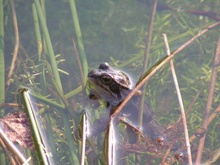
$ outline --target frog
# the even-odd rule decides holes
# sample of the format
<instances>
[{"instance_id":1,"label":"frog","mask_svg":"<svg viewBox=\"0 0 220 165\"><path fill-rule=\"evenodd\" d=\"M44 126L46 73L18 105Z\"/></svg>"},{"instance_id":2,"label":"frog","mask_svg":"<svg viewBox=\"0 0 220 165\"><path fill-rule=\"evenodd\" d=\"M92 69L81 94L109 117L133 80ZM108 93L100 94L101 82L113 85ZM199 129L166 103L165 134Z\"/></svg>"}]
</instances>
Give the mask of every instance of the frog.
<instances>
[{"instance_id":1,"label":"frog","mask_svg":"<svg viewBox=\"0 0 220 165\"><path fill-rule=\"evenodd\" d=\"M94 69L88 73L88 81L94 86L94 90L90 91L90 95L96 96L97 98L105 100L106 102L112 106L116 106L122 101L123 101L126 96L130 93L132 88L132 84L129 77L124 73L111 67L106 61L105 63L101 63L97 69Z\"/></svg>"},{"instance_id":2,"label":"frog","mask_svg":"<svg viewBox=\"0 0 220 165\"><path fill-rule=\"evenodd\" d=\"M106 113L98 120L94 122L92 134L95 135L105 130L110 120L110 116L114 113L114 111L129 94L133 90L134 86L132 81L130 77L124 72L118 69L113 68L106 62L99 64L98 68L91 70L88 74L88 82L92 87L89 94L90 98L94 98L98 100L102 100L106 102ZM148 134L154 141L160 141L160 145L164 142L165 136L163 133L163 129L159 122L156 119L153 111L149 105L147 101L144 106L143 119L143 124L142 124L145 129L143 129L144 134ZM140 91L139 94L135 94L131 99L125 106L119 115L126 116L127 120L132 121L132 124L136 126L141 128L138 122L138 115L139 105L141 98ZM161 141L162 138L162 143Z\"/></svg>"}]
</instances>

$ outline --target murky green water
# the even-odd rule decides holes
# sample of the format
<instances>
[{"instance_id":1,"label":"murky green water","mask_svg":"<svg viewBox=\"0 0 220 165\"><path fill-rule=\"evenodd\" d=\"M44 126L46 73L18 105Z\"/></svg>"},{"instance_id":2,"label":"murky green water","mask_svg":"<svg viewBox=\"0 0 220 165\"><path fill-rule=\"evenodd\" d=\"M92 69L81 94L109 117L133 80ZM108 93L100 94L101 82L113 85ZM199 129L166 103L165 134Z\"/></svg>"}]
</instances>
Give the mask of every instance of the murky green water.
<instances>
[{"instance_id":1,"label":"murky green water","mask_svg":"<svg viewBox=\"0 0 220 165\"><path fill-rule=\"evenodd\" d=\"M15 5L20 43L18 54L9 86L6 86L5 101L0 102L6 106L1 106L1 116L21 110L26 112L29 106L28 116L33 113L36 124L33 137L35 144L35 151L18 146L26 158L32 157L31 164L77 164L81 163L83 134L82 113L84 109L88 128L92 129L92 123L106 113L106 105L102 102L88 98L89 89L85 88L86 82L85 75L91 70L98 67L100 63L107 62L113 67L122 70L131 77L134 85L142 74L142 70L146 45L146 38L150 24L150 18L153 2L141 0L97 0L95 1L75 1L81 33L77 27L76 15L70 5L74 1L41 1L39 7L33 6L32 2L14 1ZM87 164L107 164L108 159L113 162L109 164L160 164L163 160L170 164L187 164L187 157L182 125L174 125L180 116L180 110L175 88L169 64L165 64L147 83L145 94L145 98L154 112L156 120L161 127L154 123L150 124L162 132L155 137L149 134L137 141L137 136L135 132L139 132L139 127L131 126L121 119L110 123L115 127L110 127L106 131L86 140L84 159ZM212 97L208 96L214 60L219 36L219 25L208 31L175 56L174 63L187 117L186 117L189 135L192 140L192 157L194 162L196 158L200 138L193 136L196 130L202 126L207 100ZM167 54L162 33L167 35L171 53L208 26L220 20L220 1L200 1L196 2L186 1L167 1L159 1L153 25L152 37L147 66L147 70ZM219 143L219 115L214 116L216 110L219 105L219 77L217 77L215 85L210 114L214 117L207 130L206 139L203 151L202 162L206 163L213 157L218 157ZM15 37L11 7L9 1L3 1L4 12L4 50L5 72L6 82L11 64L15 41ZM1 149L1 164L11 164L5 150ZM3 103L16 103L20 106L7 106ZM17 92L25 87L29 91ZM218 159L210 164L219 164ZM48 33L46 33L43 24L47 27ZM42 13L43 22L39 13ZM172 151L165 154L168 149ZM148 128L143 126L143 130ZM51 42L51 48L48 36ZM39 1L35 0L35 4Z\"/></svg>"}]
</instances>

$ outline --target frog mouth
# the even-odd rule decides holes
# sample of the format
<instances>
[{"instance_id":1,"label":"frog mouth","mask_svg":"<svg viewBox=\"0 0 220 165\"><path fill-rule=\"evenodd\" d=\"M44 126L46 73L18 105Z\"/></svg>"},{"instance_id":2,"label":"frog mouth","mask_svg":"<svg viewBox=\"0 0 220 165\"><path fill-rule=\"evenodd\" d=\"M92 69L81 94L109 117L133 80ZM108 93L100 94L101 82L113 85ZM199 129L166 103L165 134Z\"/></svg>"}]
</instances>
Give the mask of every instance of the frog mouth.
<instances>
[{"instance_id":1,"label":"frog mouth","mask_svg":"<svg viewBox=\"0 0 220 165\"><path fill-rule=\"evenodd\" d=\"M90 77L88 78L90 82L94 85L95 89L95 91L97 91L99 93L105 93L107 95L112 94L112 93L109 88L101 83L102 82L97 81L97 79L93 77Z\"/></svg>"}]
</instances>

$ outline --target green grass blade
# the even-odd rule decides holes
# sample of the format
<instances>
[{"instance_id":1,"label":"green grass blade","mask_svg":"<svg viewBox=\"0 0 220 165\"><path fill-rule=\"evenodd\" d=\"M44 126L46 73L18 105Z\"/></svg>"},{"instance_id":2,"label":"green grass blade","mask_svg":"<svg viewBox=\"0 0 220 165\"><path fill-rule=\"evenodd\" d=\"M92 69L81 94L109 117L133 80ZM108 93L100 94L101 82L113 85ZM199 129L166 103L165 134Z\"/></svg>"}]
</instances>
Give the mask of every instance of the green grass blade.
<instances>
[{"instance_id":1,"label":"green grass blade","mask_svg":"<svg viewBox=\"0 0 220 165\"><path fill-rule=\"evenodd\" d=\"M42 29L43 33L45 39L48 52L49 57L51 64L55 80L56 80L56 82L61 90L62 92L62 86L59 74L58 69L55 58L55 56L52 44L49 33L45 20L43 14L40 4L38 0L35 0L35 4L36 6L37 12L39 19Z\"/></svg>"},{"instance_id":2,"label":"green grass blade","mask_svg":"<svg viewBox=\"0 0 220 165\"><path fill-rule=\"evenodd\" d=\"M35 4L32 4L33 20L34 20L35 30L36 39L37 43L38 51L38 59L40 66L40 73L41 71L40 78L40 84L41 94L44 96L48 95L47 94L46 84L45 71L42 58L42 47L43 47L41 34L40 31L40 27L37 14L36 8ZM53 133L52 128L50 123L52 123L51 120L51 118L49 114L46 114L45 117L46 120L44 121L48 124L45 125L47 125L48 139L50 139L49 144L51 147L51 149L52 153L56 153L56 145L55 140L53 136ZM57 162L58 160L56 155L54 155L54 161Z\"/></svg>"},{"instance_id":3,"label":"green grass blade","mask_svg":"<svg viewBox=\"0 0 220 165\"><path fill-rule=\"evenodd\" d=\"M47 92L46 88L45 83L46 85L45 78L45 73L42 57L42 53L43 45L42 38L41 36L39 23L37 13L35 4L32 4L33 20L34 20L35 30L36 39L37 43L38 51L38 59L40 66L40 73L41 71L40 78L40 86L41 92L43 96L47 95L46 90Z\"/></svg>"},{"instance_id":4,"label":"green grass blade","mask_svg":"<svg viewBox=\"0 0 220 165\"><path fill-rule=\"evenodd\" d=\"M39 130L34 113L32 112L34 111L32 106L31 103L28 92L24 89L22 92L23 97L25 104L30 120L34 135L34 141L37 143L34 143L39 145L35 145L37 150L36 150L38 154L41 164L42 162L44 165L51 164L48 161L45 151L44 145L42 144L44 144L42 140L42 137L39 131Z\"/></svg>"},{"instance_id":5,"label":"green grass blade","mask_svg":"<svg viewBox=\"0 0 220 165\"><path fill-rule=\"evenodd\" d=\"M88 65L86 56L83 42L82 35L79 23L77 11L76 9L75 0L69 0L70 4L72 15L74 25L77 37L78 44L80 55L82 66L83 66L84 78L85 82L84 80L85 83L86 79L88 72Z\"/></svg>"}]
</instances>

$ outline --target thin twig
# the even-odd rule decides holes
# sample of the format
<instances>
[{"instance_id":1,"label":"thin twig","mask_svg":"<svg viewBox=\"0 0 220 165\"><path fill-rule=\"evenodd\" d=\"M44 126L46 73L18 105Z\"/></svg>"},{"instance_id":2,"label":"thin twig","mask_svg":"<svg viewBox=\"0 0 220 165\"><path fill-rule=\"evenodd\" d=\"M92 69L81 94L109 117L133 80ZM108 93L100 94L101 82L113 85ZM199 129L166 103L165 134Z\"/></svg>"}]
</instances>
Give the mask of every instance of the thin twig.
<instances>
[{"instance_id":1,"label":"thin twig","mask_svg":"<svg viewBox=\"0 0 220 165\"><path fill-rule=\"evenodd\" d=\"M83 110L82 123L82 137L81 152L81 165L85 165L85 154L86 156L85 152L86 146L87 132L88 127L87 122L88 120L85 112Z\"/></svg>"},{"instance_id":2,"label":"thin twig","mask_svg":"<svg viewBox=\"0 0 220 165\"><path fill-rule=\"evenodd\" d=\"M188 107L186 111L186 116L187 116L192 107L196 101L200 94L200 90L199 93L198 91L195 97L194 97L192 101ZM180 116L176 123L179 123L181 121L181 117Z\"/></svg>"},{"instance_id":3,"label":"thin twig","mask_svg":"<svg viewBox=\"0 0 220 165\"><path fill-rule=\"evenodd\" d=\"M162 160L161 165L166 165L166 162L165 164L166 159L170 152L171 151L171 147L169 147L166 151L164 155Z\"/></svg>"},{"instance_id":4,"label":"thin twig","mask_svg":"<svg viewBox=\"0 0 220 165\"><path fill-rule=\"evenodd\" d=\"M7 87L8 88L10 84L10 80L11 78L15 67L15 63L17 58L19 46L19 34L17 21L16 12L14 4L14 0L9 0L11 5L13 20L15 35L15 44L14 49L13 56L10 69L9 71L6 85Z\"/></svg>"},{"instance_id":5,"label":"thin twig","mask_svg":"<svg viewBox=\"0 0 220 165\"><path fill-rule=\"evenodd\" d=\"M124 100L115 111L112 115L111 118L115 118L117 115L126 104L131 98L140 88L147 80L151 77L171 59L177 54L184 49L189 45L196 39L205 33L210 29L220 24L220 22L216 22L218 23L215 23L202 30L196 35L189 40L181 46L175 51L170 55L165 57L160 63L155 65L151 67L150 71L136 86L131 92Z\"/></svg>"},{"instance_id":6,"label":"thin twig","mask_svg":"<svg viewBox=\"0 0 220 165\"><path fill-rule=\"evenodd\" d=\"M152 9L150 18L148 31L146 39L146 45L144 55L144 60L142 70L142 75L145 72L148 62L149 53L150 49L152 35L153 27L154 20L157 6L157 0L154 0L153 6Z\"/></svg>"},{"instance_id":7,"label":"thin twig","mask_svg":"<svg viewBox=\"0 0 220 165\"><path fill-rule=\"evenodd\" d=\"M179 87L179 86L175 70L173 61L171 58L170 63L170 68L172 73L173 79L175 86L176 90L179 103L181 114L182 119L183 123L185 138L187 148L188 160L189 165L192 165L192 159L190 146L188 130L187 125L186 118L185 114L184 107L181 94ZM170 54L170 50L166 34L163 34L165 45L167 53L168 56Z\"/></svg>"},{"instance_id":8,"label":"thin twig","mask_svg":"<svg viewBox=\"0 0 220 165\"><path fill-rule=\"evenodd\" d=\"M218 148L214 153L211 160L209 160L206 162L200 165L211 165L217 161L219 159L220 155L220 148Z\"/></svg>"},{"instance_id":9,"label":"thin twig","mask_svg":"<svg viewBox=\"0 0 220 165\"><path fill-rule=\"evenodd\" d=\"M212 113L209 117L208 121L208 125L212 122L215 117L220 113L220 105L219 105L214 112L215 113Z\"/></svg>"},{"instance_id":10,"label":"thin twig","mask_svg":"<svg viewBox=\"0 0 220 165\"><path fill-rule=\"evenodd\" d=\"M116 156L114 151L115 151L116 144L115 141L114 126L113 128L114 123L114 119L112 117L111 119L108 126L108 130L107 130L108 132L107 141L105 140L107 142L106 153L108 165L112 165L114 164L115 156Z\"/></svg>"},{"instance_id":11,"label":"thin twig","mask_svg":"<svg viewBox=\"0 0 220 165\"><path fill-rule=\"evenodd\" d=\"M8 158L11 164L12 165L16 165L18 162L15 161L11 154L10 154L8 149L4 142L0 139L0 144Z\"/></svg>"},{"instance_id":12,"label":"thin twig","mask_svg":"<svg viewBox=\"0 0 220 165\"><path fill-rule=\"evenodd\" d=\"M21 165L29 165L30 160L31 162L31 157L30 157Z\"/></svg>"},{"instance_id":13,"label":"thin twig","mask_svg":"<svg viewBox=\"0 0 220 165\"><path fill-rule=\"evenodd\" d=\"M148 31L146 39L146 43L144 55L144 58L142 70L142 73L143 75L145 71L147 66L149 55L150 48L152 35L153 28L153 24L155 16L157 4L157 0L154 0L154 2L151 13L151 17L150 18ZM140 114L139 116L139 122L141 125L142 121L142 116L144 115L140 115L143 114L144 101L145 95L142 95L142 100L141 98L140 106L139 106L141 110L139 114ZM146 85L146 83L143 87L144 90Z\"/></svg>"},{"instance_id":14,"label":"thin twig","mask_svg":"<svg viewBox=\"0 0 220 165\"><path fill-rule=\"evenodd\" d=\"M79 56L78 52L74 38L72 38L73 45L75 54L79 67L81 78L82 84L83 90L85 85L84 80L84 75L82 66Z\"/></svg>"},{"instance_id":15,"label":"thin twig","mask_svg":"<svg viewBox=\"0 0 220 165\"><path fill-rule=\"evenodd\" d=\"M149 22L149 26L147 35L146 39L146 43L144 57L143 65L142 69L142 73L143 75L145 71L148 63L148 61L150 49L152 37L153 27L154 20L156 12L157 4L157 0L154 0L154 2L152 8L151 14ZM145 95L145 94L143 94L141 97L140 101L139 106L138 122L141 127L142 125L143 115L144 111ZM146 85L146 82L144 86L143 84L142 90L143 88L143 93L146 93L145 92L147 83ZM140 135L138 139L137 138L138 142L140 139Z\"/></svg>"},{"instance_id":16,"label":"thin twig","mask_svg":"<svg viewBox=\"0 0 220 165\"><path fill-rule=\"evenodd\" d=\"M220 104L209 117L208 121L208 125L211 124L211 123L218 114L220 114ZM190 137L190 142L194 141L197 137L195 135L195 134Z\"/></svg>"},{"instance_id":17,"label":"thin twig","mask_svg":"<svg viewBox=\"0 0 220 165\"><path fill-rule=\"evenodd\" d=\"M23 164L25 161L26 163L26 159L23 155L15 146L8 138L5 134L1 128L0 130L0 137L1 139L7 147L12 153L19 161L19 162Z\"/></svg>"},{"instance_id":18,"label":"thin twig","mask_svg":"<svg viewBox=\"0 0 220 165\"><path fill-rule=\"evenodd\" d=\"M220 61L220 36L218 42L218 43L216 51L212 73L210 85L209 91L208 98L206 106L204 118L202 127L206 130L207 130L208 122L208 120L210 113L212 103L213 93L214 95L215 82L216 82L218 66ZM195 165L199 165L201 161L203 150L206 136L206 132L205 135L200 139L199 144L196 160Z\"/></svg>"},{"instance_id":19,"label":"thin twig","mask_svg":"<svg viewBox=\"0 0 220 165\"><path fill-rule=\"evenodd\" d=\"M191 109L197 99L200 94L200 90L193 99L189 106L188 107L185 114L186 114L186 117L187 115ZM163 164L165 161L165 159L168 155L170 151L170 149L168 149L164 155L162 162ZM189 139L190 143L191 142L197 137L194 135L192 135ZM173 125L175 125L178 124L181 120L181 115L176 122L177 123ZM220 106L219 107L220 109Z\"/></svg>"}]
</instances>

